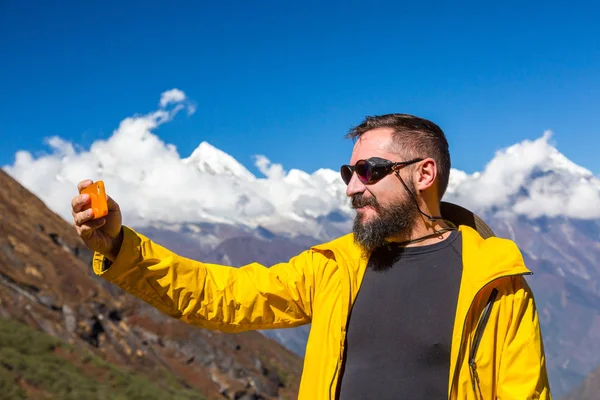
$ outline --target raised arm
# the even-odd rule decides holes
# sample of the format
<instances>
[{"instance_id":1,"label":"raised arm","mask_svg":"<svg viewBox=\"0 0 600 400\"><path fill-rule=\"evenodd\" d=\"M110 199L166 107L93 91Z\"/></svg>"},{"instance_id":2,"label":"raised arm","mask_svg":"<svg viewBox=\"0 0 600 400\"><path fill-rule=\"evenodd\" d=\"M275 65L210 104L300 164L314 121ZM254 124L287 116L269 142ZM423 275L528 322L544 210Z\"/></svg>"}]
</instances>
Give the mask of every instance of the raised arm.
<instances>
[{"instance_id":1,"label":"raised arm","mask_svg":"<svg viewBox=\"0 0 600 400\"><path fill-rule=\"evenodd\" d=\"M123 225L119 205L106 194L108 213L100 218L95 218L91 204L90 196L81 192L92 184L91 179L78 183L79 194L72 199L72 210L75 226L80 237L94 253L93 268L98 275L149 303L164 313L189 323L208 328L231 332L253 329L263 329L298 326L310 322L315 282L315 273L334 261L320 251L308 250L286 262L268 268L255 263L240 268L204 263L182 257Z\"/></svg>"},{"instance_id":2,"label":"raised arm","mask_svg":"<svg viewBox=\"0 0 600 400\"><path fill-rule=\"evenodd\" d=\"M105 279L121 287L128 292L142 299L166 314L194 325L229 332L237 332L245 330L290 327L311 323L313 291L315 286L315 271L332 261L320 252L307 250L287 262L268 267L255 263L238 268L195 261L177 255L124 225L122 247L113 263L99 253L95 254L93 262L94 271Z\"/></svg>"}]
</instances>

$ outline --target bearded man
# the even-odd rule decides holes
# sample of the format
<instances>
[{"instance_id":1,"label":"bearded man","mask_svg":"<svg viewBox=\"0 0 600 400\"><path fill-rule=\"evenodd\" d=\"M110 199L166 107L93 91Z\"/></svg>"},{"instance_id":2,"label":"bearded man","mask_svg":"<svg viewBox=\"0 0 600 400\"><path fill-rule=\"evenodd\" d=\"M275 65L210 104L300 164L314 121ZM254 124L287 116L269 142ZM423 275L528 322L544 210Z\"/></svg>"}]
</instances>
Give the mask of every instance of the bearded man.
<instances>
[{"instance_id":1,"label":"bearded man","mask_svg":"<svg viewBox=\"0 0 600 400\"><path fill-rule=\"evenodd\" d=\"M391 114L367 118L347 134L355 143L349 164L339 169L356 214L352 233L304 251L287 262L268 267L254 263L238 268L206 263L181 257L123 224L118 204L109 197L109 215L95 220L88 195L76 195L71 201L75 227L86 245L94 251L93 269L97 274L173 317L202 328L232 332L293 327L311 323L298 399L356 399L551 399L543 343L533 294L524 277L530 274L514 241L497 238L481 219L460 206L441 201L448 185L451 164L447 140L442 130L429 120L405 114ZM79 183L79 191L93 183L88 179Z\"/></svg>"}]
</instances>

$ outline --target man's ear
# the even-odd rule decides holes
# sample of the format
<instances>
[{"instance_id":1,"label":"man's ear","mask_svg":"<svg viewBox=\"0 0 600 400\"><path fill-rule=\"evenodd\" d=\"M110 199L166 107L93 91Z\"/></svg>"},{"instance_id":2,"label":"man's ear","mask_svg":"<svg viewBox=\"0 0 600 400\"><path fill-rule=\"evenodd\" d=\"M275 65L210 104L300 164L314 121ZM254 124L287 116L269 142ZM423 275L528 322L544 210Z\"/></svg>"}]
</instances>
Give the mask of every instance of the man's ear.
<instances>
[{"instance_id":1,"label":"man's ear","mask_svg":"<svg viewBox=\"0 0 600 400\"><path fill-rule=\"evenodd\" d=\"M437 177L437 165L434 159L430 158L426 158L426 159L417 164L417 166L415 169L415 188L418 192L422 192L430 188L434 187Z\"/></svg>"}]
</instances>

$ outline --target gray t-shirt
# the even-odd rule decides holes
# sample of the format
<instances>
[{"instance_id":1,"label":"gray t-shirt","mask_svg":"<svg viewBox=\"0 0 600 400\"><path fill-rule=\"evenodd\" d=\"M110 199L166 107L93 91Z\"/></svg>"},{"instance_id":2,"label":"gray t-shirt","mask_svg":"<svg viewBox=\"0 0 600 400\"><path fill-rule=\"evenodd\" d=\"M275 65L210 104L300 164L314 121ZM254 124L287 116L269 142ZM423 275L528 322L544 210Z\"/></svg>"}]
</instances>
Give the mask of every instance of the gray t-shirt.
<instances>
[{"instance_id":1,"label":"gray t-shirt","mask_svg":"<svg viewBox=\"0 0 600 400\"><path fill-rule=\"evenodd\" d=\"M447 399L452 334L462 271L462 239L459 231L453 231L445 241L431 245L377 251L371 258L356 300L351 311L347 332L346 351L340 384L338 388L340 400L380 400L393 399L428 400Z\"/></svg>"}]
</instances>

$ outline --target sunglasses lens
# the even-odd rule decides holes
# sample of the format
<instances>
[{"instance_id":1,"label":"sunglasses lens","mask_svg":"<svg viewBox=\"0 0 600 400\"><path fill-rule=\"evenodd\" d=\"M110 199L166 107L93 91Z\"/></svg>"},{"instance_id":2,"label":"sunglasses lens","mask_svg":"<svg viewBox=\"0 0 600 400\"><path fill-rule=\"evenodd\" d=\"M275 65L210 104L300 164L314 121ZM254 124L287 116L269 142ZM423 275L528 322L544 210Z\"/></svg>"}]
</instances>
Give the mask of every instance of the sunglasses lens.
<instances>
[{"instance_id":1,"label":"sunglasses lens","mask_svg":"<svg viewBox=\"0 0 600 400\"><path fill-rule=\"evenodd\" d=\"M371 169L368 163L363 161L359 161L355 166L355 168L357 175L362 183L368 183L371 179Z\"/></svg>"},{"instance_id":2,"label":"sunglasses lens","mask_svg":"<svg viewBox=\"0 0 600 400\"><path fill-rule=\"evenodd\" d=\"M340 172L342 179L346 185L348 185L351 179L353 172L349 165L345 165L341 167Z\"/></svg>"}]
</instances>

